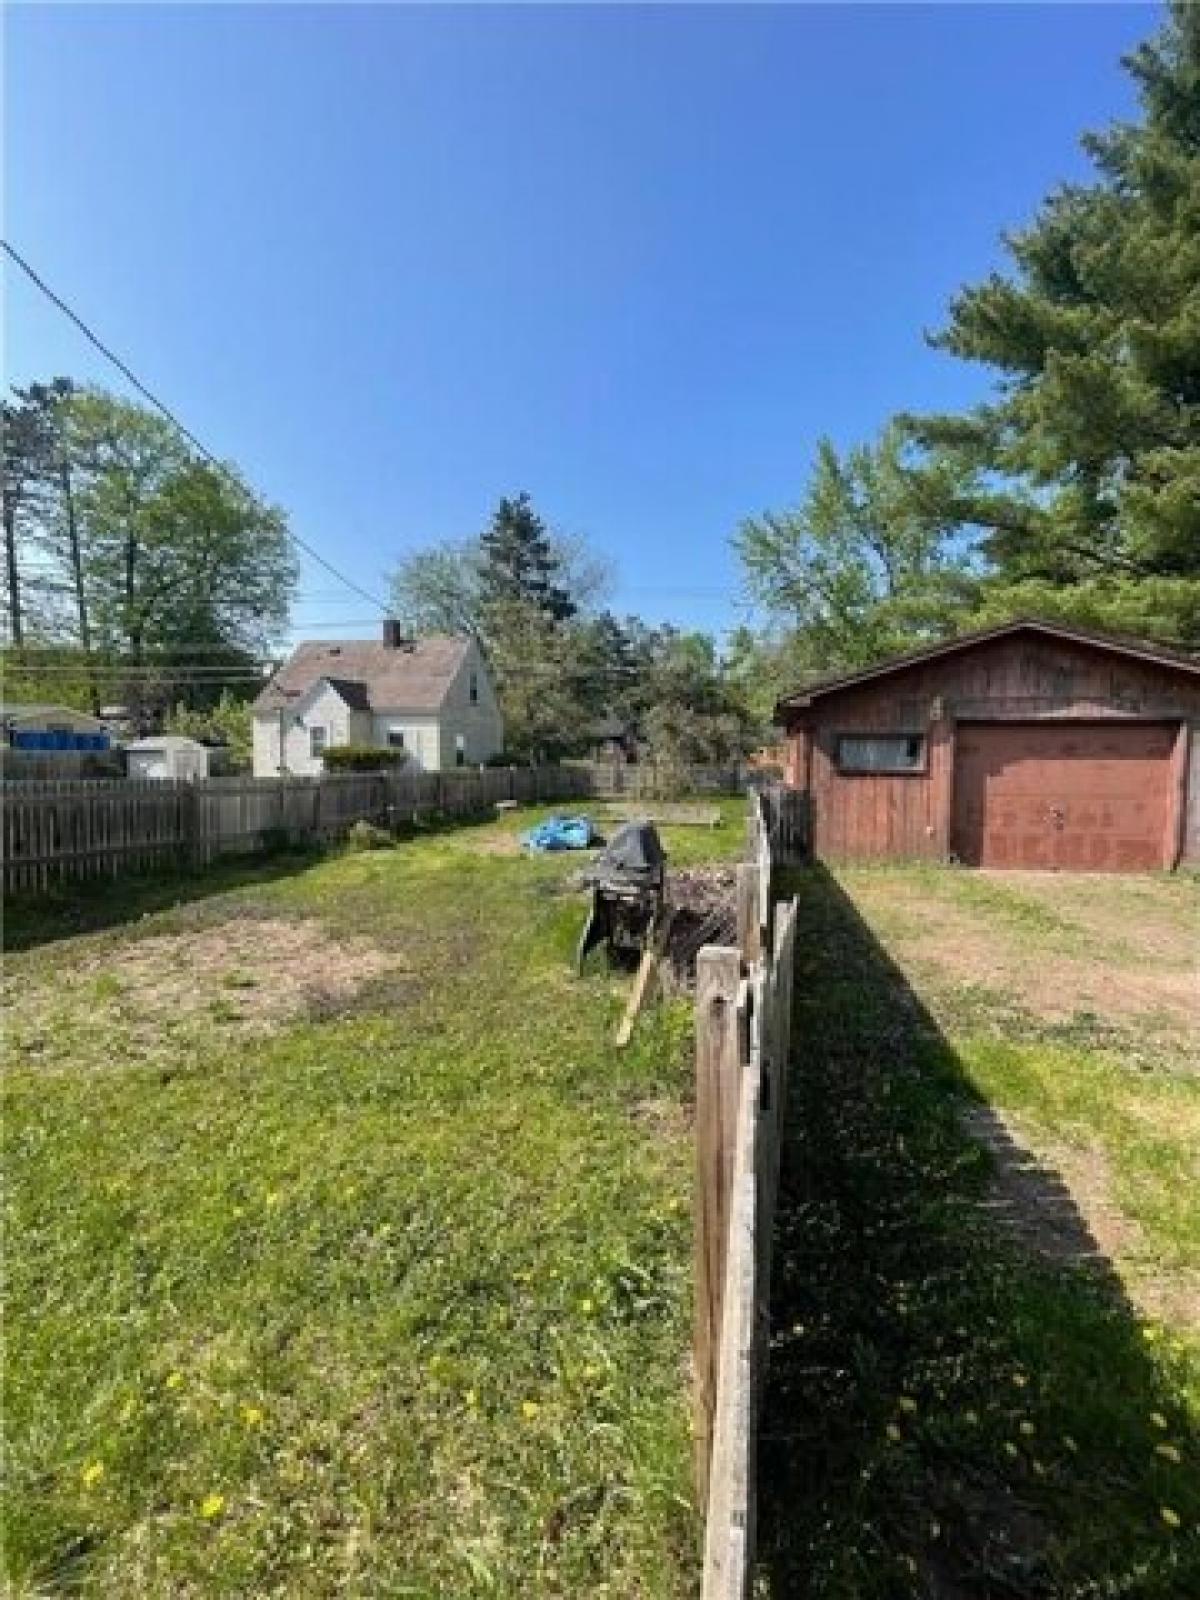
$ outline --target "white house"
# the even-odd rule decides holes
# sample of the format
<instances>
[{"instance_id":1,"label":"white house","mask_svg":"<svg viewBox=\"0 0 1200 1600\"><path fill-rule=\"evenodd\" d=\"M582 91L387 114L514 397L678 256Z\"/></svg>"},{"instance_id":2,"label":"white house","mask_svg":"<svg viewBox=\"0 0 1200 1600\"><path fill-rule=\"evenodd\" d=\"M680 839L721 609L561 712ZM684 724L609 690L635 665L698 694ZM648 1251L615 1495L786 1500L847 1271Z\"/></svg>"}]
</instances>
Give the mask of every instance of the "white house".
<instances>
[{"instance_id":1,"label":"white house","mask_svg":"<svg viewBox=\"0 0 1200 1600\"><path fill-rule=\"evenodd\" d=\"M321 774L325 749L338 745L368 745L403 750L409 762L419 770L436 771L480 763L503 750L503 723L484 657L474 639L436 636L413 640L404 637L398 623L388 620L380 641L303 642L253 703L253 770L256 777Z\"/></svg>"}]
</instances>

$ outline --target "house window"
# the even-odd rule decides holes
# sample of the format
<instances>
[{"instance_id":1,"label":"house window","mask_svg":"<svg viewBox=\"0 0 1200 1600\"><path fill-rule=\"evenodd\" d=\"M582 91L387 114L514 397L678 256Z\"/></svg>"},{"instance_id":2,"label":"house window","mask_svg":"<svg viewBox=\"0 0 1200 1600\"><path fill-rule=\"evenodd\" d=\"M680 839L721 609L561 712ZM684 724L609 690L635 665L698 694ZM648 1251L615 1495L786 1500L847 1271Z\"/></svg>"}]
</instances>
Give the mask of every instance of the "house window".
<instances>
[{"instance_id":1,"label":"house window","mask_svg":"<svg viewBox=\"0 0 1200 1600\"><path fill-rule=\"evenodd\" d=\"M479 696L479 690L478 675L476 671L472 670L469 679L469 698L472 705L478 704Z\"/></svg>"},{"instance_id":2,"label":"house window","mask_svg":"<svg viewBox=\"0 0 1200 1600\"><path fill-rule=\"evenodd\" d=\"M393 728L389 728L387 734L387 743L389 748L397 750L405 750L405 734L403 729Z\"/></svg>"},{"instance_id":3,"label":"house window","mask_svg":"<svg viewBox=\"0 0 1200 1600\"><path fill-rule=\"evenodd\" d=\"M876 734L843 735L838 738L836 759L839 772L853 774L922 772L925 768L925 737L920 734L880 735Z\"/></svg>"},{"instance_id":4,"label":"house window","mask_svg":"<svg viewBox=\"0 0 1200 1600\"><path fill-rule=\"evenodd\" d=\"M327 744L327 730L325 726L316 725L309 728L309 742L311 758L318 760L322 758Z\"/></svg>"},{"instance_id":5,"label":"house window","mask_svg":"<svg viewBox=\"0 0 1200 1600\"><path fill-rule=\"evenodd\" d=\"M460 734L456 735L455 752L455 764L458 768L466 765L466 759L465 736Z\"/></svg>"}]
</instances>

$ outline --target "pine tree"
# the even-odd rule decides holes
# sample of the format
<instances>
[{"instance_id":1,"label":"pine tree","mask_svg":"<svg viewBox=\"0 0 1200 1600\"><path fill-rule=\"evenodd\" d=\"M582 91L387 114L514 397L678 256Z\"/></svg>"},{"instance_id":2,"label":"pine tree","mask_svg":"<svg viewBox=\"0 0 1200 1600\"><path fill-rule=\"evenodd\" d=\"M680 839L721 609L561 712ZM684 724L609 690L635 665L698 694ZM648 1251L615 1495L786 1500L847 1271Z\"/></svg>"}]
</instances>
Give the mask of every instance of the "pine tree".
<instances>
[{"instance_id":1,"label":"pine tree","mask_svg":"<svg viewBox=\"0 0 1200 1600\"><path fill-rule=\"evenodd\" d=\"M491 607L515 604L532 607L557 623L572 618L578 608L562 582L562 564L541 518L536 513L526 492L515 497L502 499L480 541L482 557L480 577L481 605L484 616Z\"/></svg>"},{"instance_id":2,"label":"pine tree","mask_svg":"<svg viewBox=\"0 0 1200 1600\"><path fill-rule=\"evenodd\" d=\"M1083 583L1099 605L1136 618L1143 582L1160 623L1173 612L1182 635L1195 623L1195 580L1200 576L1200 7L1174 0L1164 29L1125 62L1140 88L1142 120L1084 138L1099 173L1096 183L1063 186L1047 200L1031 227L1007 240L1016 271L959 292L936 346L998 370L996 397L967 416L908 419L917 436L961 473L954 515L983 533L983 551L1008 583L1052 590Z\"/></svg>"}]
</instances>

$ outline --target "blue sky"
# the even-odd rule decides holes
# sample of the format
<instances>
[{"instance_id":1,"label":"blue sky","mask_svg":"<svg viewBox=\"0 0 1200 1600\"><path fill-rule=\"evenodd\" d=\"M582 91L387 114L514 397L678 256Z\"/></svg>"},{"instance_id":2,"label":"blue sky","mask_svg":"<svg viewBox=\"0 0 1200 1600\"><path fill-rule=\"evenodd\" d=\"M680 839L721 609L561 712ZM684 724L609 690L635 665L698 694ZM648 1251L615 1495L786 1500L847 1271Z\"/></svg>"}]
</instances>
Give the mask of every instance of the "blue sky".
<instances>
[{"instance_id":1,"label":"blue sky","mask_svg":"<svg viewBox=\"0 0 1200 1600\"><path fill-rule=\"evenodd\" d=\"M1053 182L1086 173L1078 133L1134 109L1119 56L1158 24L1155 6L791 6L787 7L10 6L6 20L6 235L213 450L237 461L263 493L286 508L297 531L372 592L404 550L478 531L499 495L525 487L552 525L585 537L615 563L617 609L719 630L737 620L738 575L728 538L743 516L796 501L818 437L868 438L894 410L962 405L983 392L984 376L924 346L954 290L1000 262L1000 231L1025 221ZM6 268L6 376L18 382L62 372L121 385L59 316ZM307 565L295 631L370 632L371 608Z\"/></svg>"}]
</instances>

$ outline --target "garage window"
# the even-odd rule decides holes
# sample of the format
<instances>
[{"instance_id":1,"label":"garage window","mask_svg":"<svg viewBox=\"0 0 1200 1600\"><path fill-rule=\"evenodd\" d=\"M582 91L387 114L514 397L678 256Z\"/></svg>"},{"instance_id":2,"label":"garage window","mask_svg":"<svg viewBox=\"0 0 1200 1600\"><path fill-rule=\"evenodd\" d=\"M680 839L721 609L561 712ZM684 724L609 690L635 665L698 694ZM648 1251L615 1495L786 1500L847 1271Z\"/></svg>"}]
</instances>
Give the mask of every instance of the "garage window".
<instances>
[{"instance_id":1,"label":"garage window","mask_svg":"<svg viewBox=\"0 0 1200 1600\"><path fill-rule=\"evenodd\" d=\"M839 772L854 774L922 772L925 768L925 737L920 734L881 735L871 734L851 734L838 737L836 759Z\"/></svg>"}]
</instances>

